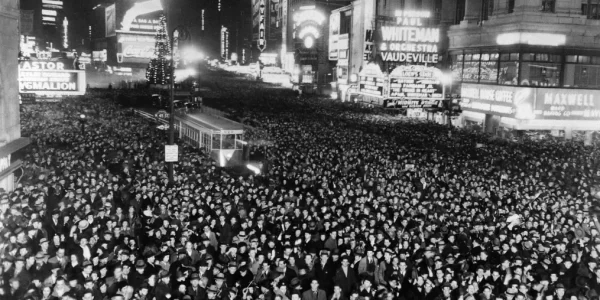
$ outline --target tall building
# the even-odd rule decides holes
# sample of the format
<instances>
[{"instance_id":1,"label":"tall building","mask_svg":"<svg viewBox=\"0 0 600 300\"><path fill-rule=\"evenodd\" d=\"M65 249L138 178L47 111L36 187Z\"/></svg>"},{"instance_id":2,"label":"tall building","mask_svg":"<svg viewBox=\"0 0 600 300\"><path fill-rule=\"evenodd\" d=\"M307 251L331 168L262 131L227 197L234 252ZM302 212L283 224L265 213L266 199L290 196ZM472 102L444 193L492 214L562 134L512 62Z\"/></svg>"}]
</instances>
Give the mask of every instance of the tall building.
<instances>
[{"instance_id":1,"label":"tall building","mask_svg":"<svg viewBox=\"0 0 600 300\"><path fill-rule=\"evenodd\" d=\"M18 99L19 85L17 80L18 64L17 58L19 46L19 21L20 15L19 4L17 0L0 1L0 50L0 87L0 189L7 191L12 191L17 187L15 183L16 179L14 172L21 168L22 162L15 153L29 144L29 139L21 137L20 118L20 105Z\"/></svg>"},{"instance_id":2,"label":"tall building","mask_svg":"<svg viewBox=\"0 0 600 300\"><path fill-rule=\"evenodd\" d=\"M587 131L600 129L600 43L600 28L598 8L600 1L590 0L443 0L459 7L464 7L464 14L459 24L451 26L449 32L449 62L455 81L460 83L461 105L464 112L456 124L463 126L482 126L486 131L505 135L518 134L523 130L546 130L556 135L572 136L573 131Z\"/></svg>"}]
</instances>

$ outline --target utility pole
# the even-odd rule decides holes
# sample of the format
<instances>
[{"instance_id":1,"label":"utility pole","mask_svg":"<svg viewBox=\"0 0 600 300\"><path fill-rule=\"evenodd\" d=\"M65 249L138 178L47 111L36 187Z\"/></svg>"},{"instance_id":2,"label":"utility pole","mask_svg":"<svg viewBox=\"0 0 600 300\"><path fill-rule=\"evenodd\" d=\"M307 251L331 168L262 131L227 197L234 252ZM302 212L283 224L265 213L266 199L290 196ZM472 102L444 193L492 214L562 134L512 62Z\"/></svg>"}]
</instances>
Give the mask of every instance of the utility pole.
<instances>
[{"instance_id":1,"label":"utility pole","mask_svg":"<svg viewBox=\"0 0 600 300\"><path fill-rule=\"evenodd\" d=\"M170 67L170 84L169 88L170 92L169 113L169 124L168 141L168 145L175 145L174 132L174 105L175 79L174 48L175 42L184 41L190 39L190 35L186 25L179 25L169 31L169 38L171 43L170 48L171 48ZM167 162L168 172L168 178L170 183L174 183L174 162ZM169 23L168 21L169 15L167 9L167 24Z\"/></svg>"}]
</instances>

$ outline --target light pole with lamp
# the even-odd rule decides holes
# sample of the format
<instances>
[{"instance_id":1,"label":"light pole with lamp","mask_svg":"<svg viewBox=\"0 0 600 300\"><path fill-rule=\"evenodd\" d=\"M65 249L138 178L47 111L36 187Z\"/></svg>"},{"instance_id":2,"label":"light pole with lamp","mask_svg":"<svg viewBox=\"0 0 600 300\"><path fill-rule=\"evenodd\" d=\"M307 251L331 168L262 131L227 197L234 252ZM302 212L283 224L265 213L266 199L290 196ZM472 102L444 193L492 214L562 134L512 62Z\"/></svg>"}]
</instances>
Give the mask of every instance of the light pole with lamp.
<instances>
[{"instance_id":1,"label":"light pole with lamp","mask_svg":"<svg viewBox=\"0 0 600 300\"><path fill-rule=\"evenodd\" d=\"M82 113L79 117L79 121L81 125L81 134L84 135L85 133L85 127L86 115Z\"/></svg>"},{"instance_id":2,"label":"light pole with lamp","mask_svg":"<svg viewBox=\"0 0 600 300\"><path fill-rule=\"evenodd\" d=\"M443 101L444 113L447 117L447 124L450 128L452 126L451 119L451 104L452 99L447 99L446 94L446 87L449 86L451 90L452 82L452 75L447 73L442 72L438 72L438 77L442 85L442 97Z\"/></svg>"},{"instance_id":3,"label":"light pole with lamp","mask_svg":"<svg viewBox=\"0 0 600 300\"><path fill-rule=\"evenodd\" d=\"M168 145L174 145L174 101L175 79L174 49L175 49L174 45L177 40L177 42L181 41L188 40L190 36L186 26L180 25L173 29L170 33L171 48L170 67L170 100L169 107L170 105L169 114L169 134ZM168 166L168 178L170 183L174 183L174 162L170 161L172 162L167 162Z\"/></svg>"}]
</instances>

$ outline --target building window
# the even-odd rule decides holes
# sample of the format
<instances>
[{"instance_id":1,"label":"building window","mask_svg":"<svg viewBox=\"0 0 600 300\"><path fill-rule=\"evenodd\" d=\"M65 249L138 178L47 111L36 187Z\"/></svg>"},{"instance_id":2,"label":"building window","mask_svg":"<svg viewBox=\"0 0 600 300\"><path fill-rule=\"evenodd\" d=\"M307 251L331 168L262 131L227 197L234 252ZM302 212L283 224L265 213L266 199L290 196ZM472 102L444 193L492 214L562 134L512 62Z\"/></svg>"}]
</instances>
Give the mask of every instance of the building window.
<instances>
[{"instance_id":1,"label":"building window","mask_svg":"<svg viewBox=\"0 0 600 300\"><path fill-rule=\"evenodd\" d=\"M455 21L454 23L455 25L460 24L461 21L464 20L465 12L465 0L457 0L457 2L455 14Z\"/></svg>"},{"instance_id":2,"label":"building window","mask_svg":"<svg viewBox=\"0 0 600 300\"><path fill-rule=\"evenodd\" d=\"M600 0L587 0L587 3L583 3L582 6L582 15L586 15L588 19L600 19Z\"/></svg>"},{"instance_id":3,"label":"building window","mask_svg":"<svg viewBox=\"0 0 600 300\"><path fill-rule=\"evenodd\" d=\"M463 54L460 54L456 55L451 55L451 68L453 80L458 82L462 81L463 61Z\"/></svg>"},{"instance_id":4,"label":"building window","mask_svg":"<svg viewBox=\"0 0 600 300\"><path fill-rule=\"evenodd\" d=\"M348 16L344 13L342 13L340 19L340 34L346 34L350 33L351 29L352 16L350 15Z\"/></svg>"},{"instance_id":5,"label":"building window","mask_svg":"<svg viewBox=\"0 0 600 300\"><path fill-rule=\"evenodd\" d=\"M475 82L475 83L479 82L479 75L480 61L481 55L477 53L471 54L464 54L464 61L462 75L462 81L465 82Z\"/></svg>"},{"instance_id":6,"label":"building window","mask_svg":"<svg viewBox=\"0 0 600 300\"><path fill-rule=\"evenodd\" d=\"M431 20L431 25L438 25L441 23L442 13L442 0L435 0L433 10L433 17Z\"/></svg>"},{"instance_id":7,"label":"building window","mask_svg":"<svg viewBox=\"0 0 600 300\"><path fill-rule=\"evenodd\" d=\"M600 56L589 56L567 55L563 80L563 85L566 87L591 88L600 88Z\"/></svg>"},{"instance_id":8,"label":"building window","mask_svg":"<svg viewBox=\"0 0 600 300\"><path fill-rule=\"evenodd\" d=\"M533 53L523 53L522 56L521 73L520 82L522 86L556 87L560 85L560 81L561 59L560 55L555 55L540 53L535 54Z\"/></svg>"},{"instance_id":9,"label":"building window","mask_svg":"<svg viewBox=\"0 0 600 300\"><path fill-rule=\"evenodd\" d=\"M544 12L550 12L554 13L555 11L555 0L542 0L542 5L541 10Z\"/></svg>"},{"instance_id":10,"label":"building window","mask_svg":"<svg viewBox=\"0 0 600 300\"><path fill-rule=\"evenodd\" d=\"M479 75L480 83L497 83L498 79L498 67L499 53L483 53L481 56L480 71Z\"/></svg>"},{"instance_id":11,"label":"building window","mask_svg":"<svg viewBox=\"0 0 600 300\"><path fill-rule=\"evenodd\" d=\"M508 13L513 13L514 11L515 4L515 0L508 0Z\"/></svg>"},{"instance_id":12,"label":"building window","mask_svg":"<svg viewBox=\"0 0 600 300\"><path fill-rule=\"evenodd\" d=\"M491 16L493 12L493 5L494 1L492 0L483 0L482 5L482 20L488 20L489 18L489 16Z\"/></svg>"},{"instance_id":13,"label":"building window","mask_svg":"<svg viewBox=\"0 0 600 300\"><path fill-rule=\"evenodd\" d=\"M518 83L519 58L519 53L504 53L500 55L499 80L499 84L504 85L517 85Z\"/></svg>"}]
</instances>

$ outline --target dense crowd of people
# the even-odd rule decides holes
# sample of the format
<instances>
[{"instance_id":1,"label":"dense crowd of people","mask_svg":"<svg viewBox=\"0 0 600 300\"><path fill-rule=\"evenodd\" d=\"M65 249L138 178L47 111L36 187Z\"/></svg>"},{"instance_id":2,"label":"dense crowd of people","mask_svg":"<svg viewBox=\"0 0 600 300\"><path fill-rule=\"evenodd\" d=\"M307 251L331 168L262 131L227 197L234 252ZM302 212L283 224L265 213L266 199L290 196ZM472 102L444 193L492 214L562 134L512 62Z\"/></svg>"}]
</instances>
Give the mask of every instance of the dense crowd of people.
<instances>
[{"instance_id":1,"label":"dense crowd of people","mask_svg":"<svg viewBox=\"0 0 600 300\"><path fill-rule=\"evenodd\" d=\"M266 158L262 174L234 177L211 161L206 153L180 143L180 158L175 167L175 181L169 184L163 156L164 132L108 99L71 99L60 102L22 106L22 131L33 140L23 155L25 163L16 191L0 193L1 242L0 247L0 299L54 300L205 299L236 300L359 300L384 299L429 300L597 300L600 292L599 238L593 186L600 175L598 149L577 143L508 143L430 123L396 122L350 105L316 99L298 99L276 92L232 82L218 103L222 108L233 107L233 117L258 123L261 130L248 132L246 140L270 140L251 149ZM74 112L87 112L83 132ZM242 85L246 93L229 98Z\"/></svg>"}]
</instances>

